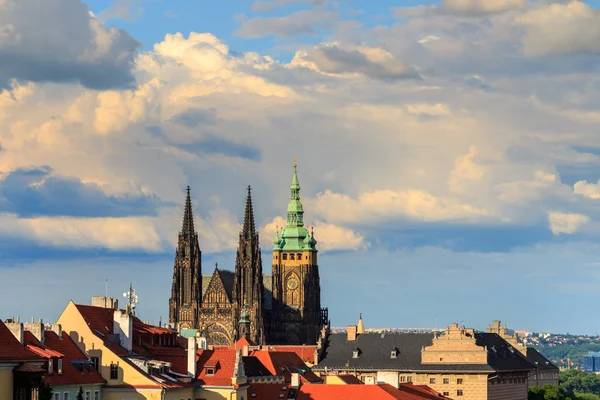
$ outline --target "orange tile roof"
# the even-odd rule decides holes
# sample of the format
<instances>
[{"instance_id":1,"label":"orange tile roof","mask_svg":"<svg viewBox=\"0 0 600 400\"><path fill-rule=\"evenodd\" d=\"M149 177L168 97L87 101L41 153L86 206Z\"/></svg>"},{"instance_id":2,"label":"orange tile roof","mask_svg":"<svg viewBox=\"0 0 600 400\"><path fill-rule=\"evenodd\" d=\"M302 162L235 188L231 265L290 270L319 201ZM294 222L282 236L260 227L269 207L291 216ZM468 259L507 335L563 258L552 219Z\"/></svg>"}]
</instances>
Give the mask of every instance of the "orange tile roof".
<instances>
[{"instance_id":1,"label":"orange tile roof","mask_svg":"<svg viewBox=\"0 0 600 400\"><path fill-rule=\"evenodd\" d=\"M242 337L234 343L235 344L230 347L233 349L238 349L242 350L244 346L257 346L251 341L250 341L244 337Z\"/></svg>"},{"instance_id":2,"label":"orange tile roof","mask_svg":"<svg viewBox=\"0 0 600 400\"><path fill-rule=\"evenodd\" d=\"M113 334L114 309L92 306L76 304L76 307L85 320L92 332L100 337L105 337L106 334Z\"/></svg>"},{"instance_id":3,"label":"orange tile roof","mask_svg":"<svg viewBox=\"0 0 600 400\"><path fill-rule=\"evenodd\" d=\"M423 390L410 385L410 388L403 387L396 389L392 385L386 384L369 385L361 384L338 385L316 384L305 384L300 387L296 400L361 400L365 399L374 400L409 400L444 399L442 397L435 395L428 391Z\"/></svg>"},{"instance_id":4,"label":"orange tile roof","mask_svg":"<svg viewBox=\"0 0 600 400\"><path fill-rule=\"evenodd\" d=\"M250 355L257 357L260 361L273 375L284 376L286 382L291 382L291 373L299 373L300 375L301 382L308 382L315 383L323 381L315 373L310 370L295 352L269 351L262 349L264 350L256 350L251 352Z\"/></svg>"},{"instance_id":5,"label":"orange tile roof","mask_svg":"<svg viewBox=\"0 0 600 400\"><path fill-rule=\"evenodd\" d=\"M0 320L0 362L12 362L35 361L43 361L43 358L29 350L19 342L5 324Z\"/></svg>"}]
</instances>

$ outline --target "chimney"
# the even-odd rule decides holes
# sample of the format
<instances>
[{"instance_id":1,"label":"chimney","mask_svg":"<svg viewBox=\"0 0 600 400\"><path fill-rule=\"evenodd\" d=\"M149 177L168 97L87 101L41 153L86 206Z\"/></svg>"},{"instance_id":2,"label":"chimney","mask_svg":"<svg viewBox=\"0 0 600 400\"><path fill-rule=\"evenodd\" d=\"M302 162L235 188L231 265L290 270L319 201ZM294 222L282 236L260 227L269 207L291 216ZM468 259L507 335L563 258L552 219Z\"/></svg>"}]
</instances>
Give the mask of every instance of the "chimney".
<instances>
[{"instance_id":1,"label":"chimney","mask_svg":"<svg viewBox=\"0 0 600 400\"><path fill-rule=\"evenodd\" d=\"M60 339L62 340L62 328L61 324L54 323L56 324L52 324L51 329L59 338Z\"/></svg>"},{"instance_id":2,"label":"chimney","mask_svg":"<svg viewBox=\"0 0 600 400\"><path fill-rule=\"evenodd\" d=\"M92 296L92 304L90 305L97 307L113 309L117 310L118 308L118 299L112 298L113 297L97 296Z\"/></svg>"},{"instance_id":3,"label":"chimney","mask_svg":"<svg viewBox=\"0 0 600 400\"><path fill-rule=\"evenodd\" d=\"M45 328L42 319L39 319L39 320L36 324L32 318L32 321L33 322L24 324L24 330L30 331L36 338L39 341L43 344L44 342L44 334Z\"/></svg>"},{"instance_id":4,"label":"chimney","mask_svg":"<svg viewBox=\"0 0 600 400\"><path fill-rule=\"evenodd\" d=\"M232 378L232 384L235 385L245 384L247 382L247 378L245 374L245 370L244 368L242 354L240 350L236 350L236 357L234 366L234 370Z\"/></svg>"},{"instance_id":5,"label":"chimney","mask_svg":"<svg viewBox=\"0 0 600 400\"><path fill-rule=\"evenodd\" d=\"M348 341L352 341L356 340L357 334L357 326L355 325L349 325L346 327L347 335L347 339Z\"/></svg>"},{"instance_id":6,"label":"chimney","mask_svg":"<svg viewBox=\"0 0 600 400\"><path fill-rule=\"evenodd\" d=\"M196 377L197 367L196 359L197 347L196 337L192 337L194 336L188 338L187 358L187 362L188 376L194 378Z\"/></svg>"},{"instance_id":7,"label":"chimney","mask_svg":"<svg viewBox=\"0 0 600 400\"><path fill-rule=\"evenodd\" d=\"M207 338L203 336L201 336L196 338L197 340L198 349L203 350L207 350L208 348Z\"/></svg>"},{"instance_id":8,"label":"chimney","mask_svg":"<svg viewBox=\"0 0 600 400\"><path fill-rule=\"evenodd\" d=\"M114 333L119 335L120 341L121 346L130 351L132 350L133 319L131 315L127 313L120 310L114 310L114 316L113 329Z\"/></svg>"},{"instance_id":9,"label":"chimney","mask_svg":"<svg viewBox=\"0 0 600 400\"><path fill-rule=\"evenodd\" d=\"M314 352L313 353L313 364L316 365L319 363L319 348L316 348Z\"/></svg>"},{"instance_id":10,"label":"chimney","mask_svg":"<svg viewBox=\"0 0 600 400\"><path fill-rule=\"evenodd\" d=\"M18 322L7 322L5 324L11 332L20 343L22 346L24 342L24 327L22 323ZM19 320L18 318L17 321Z\"/></svg>"},{"instance_id":11,"label":"chimney","mask_svg":"<svg viewBox=\"0 0 600 400\"><path fill-rule=\"evenodd\" d=\"M242 349L242 355L244 356L248 356L249 352L249 347L248 345L244 345Z\"/></svg>"},{"instance_id":12,"label":"chimney","mask_svg":"<svg viewBox=\"0 0 600 400\"><path fill-rule=\"evenodd\" d=\"M291 376L291 388L299 388L300 384L300 374L298 373L292 373Z\"/></svg>"}]
</instances>

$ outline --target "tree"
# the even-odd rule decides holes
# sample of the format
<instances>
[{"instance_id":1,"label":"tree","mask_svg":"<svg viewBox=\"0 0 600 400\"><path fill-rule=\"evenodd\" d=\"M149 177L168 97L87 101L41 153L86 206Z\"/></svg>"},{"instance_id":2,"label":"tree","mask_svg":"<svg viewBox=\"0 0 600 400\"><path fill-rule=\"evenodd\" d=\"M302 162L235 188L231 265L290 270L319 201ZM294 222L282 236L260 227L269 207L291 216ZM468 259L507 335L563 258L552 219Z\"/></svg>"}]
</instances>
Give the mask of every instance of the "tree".
<instances>
[{"instance_id":1,"label":"tree","mask_svg":"<svg viewBox=\"0 0 600 400\"><path fill-rule=\"evenodd\" d=\"M41 385L39 399L42 400L53 400L53 390L47 383Z\"/></svg>"},{"instance_id":2,"label":"tree","mask_svg":"<svg viewBox=\"0 0 600 400\"><path fill-rule=\"evenodd\" d=\"M76 397L76 400L84 400L84 396L83 389L80 385L80 388Z\"/></svg>"}]
</instances>

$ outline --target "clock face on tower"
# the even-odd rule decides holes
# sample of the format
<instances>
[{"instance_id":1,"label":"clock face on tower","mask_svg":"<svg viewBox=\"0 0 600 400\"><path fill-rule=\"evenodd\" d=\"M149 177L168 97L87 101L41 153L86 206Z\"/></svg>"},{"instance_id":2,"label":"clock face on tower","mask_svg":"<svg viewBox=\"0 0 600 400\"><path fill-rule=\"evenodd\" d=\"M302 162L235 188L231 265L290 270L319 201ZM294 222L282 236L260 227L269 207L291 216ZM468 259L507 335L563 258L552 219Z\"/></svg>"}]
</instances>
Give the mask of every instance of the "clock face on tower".
<instances>
[{"instance_id":1,"label":"clock face on tower","mask_svg":"<svg viewBox=\"0 0 600 400\"><path fill-rule=\"evenodd\" d=\"M296 278L294 277L291 278L287 280L287 285L288 289L293 290L295 290L298 286L298 282Z\"/></svg>"}]
</instances>

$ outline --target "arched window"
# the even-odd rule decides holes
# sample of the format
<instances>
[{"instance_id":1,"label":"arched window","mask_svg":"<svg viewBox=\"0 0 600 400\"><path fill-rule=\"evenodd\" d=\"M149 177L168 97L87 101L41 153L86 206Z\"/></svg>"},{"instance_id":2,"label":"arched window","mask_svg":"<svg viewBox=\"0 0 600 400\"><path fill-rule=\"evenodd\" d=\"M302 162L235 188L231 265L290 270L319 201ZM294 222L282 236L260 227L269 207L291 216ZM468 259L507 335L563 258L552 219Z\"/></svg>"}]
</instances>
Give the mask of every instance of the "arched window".
<instances>
[{"instance_id":1,"label":"arched window","mask_svg":"<svg viewBox=\"0 0 600 400\"><path fill-rule=\"evenodd\" d=\"M290 254L290 260L295 260L295 254L291 253Z\"/></svg>"},{"instance_id":2,"label":"arched window","mask_svg":"<svg viewBox=\"0 0 600 400\"><path fill-rule=\"evenodd\" d=\"M302 255L303 254L299 253L295 256L297 256L297 260L302 260Z\"/></svg>"},{"instance_id":3,"label":"arched window","mask_svg":"<svg viewBox=\"0 0 600 400\"><path fill-rule=\"evenodd\" d=\"M287 260L287 255L285 252L282 257L283 260Z\"/></svg>"}]
</instances>

